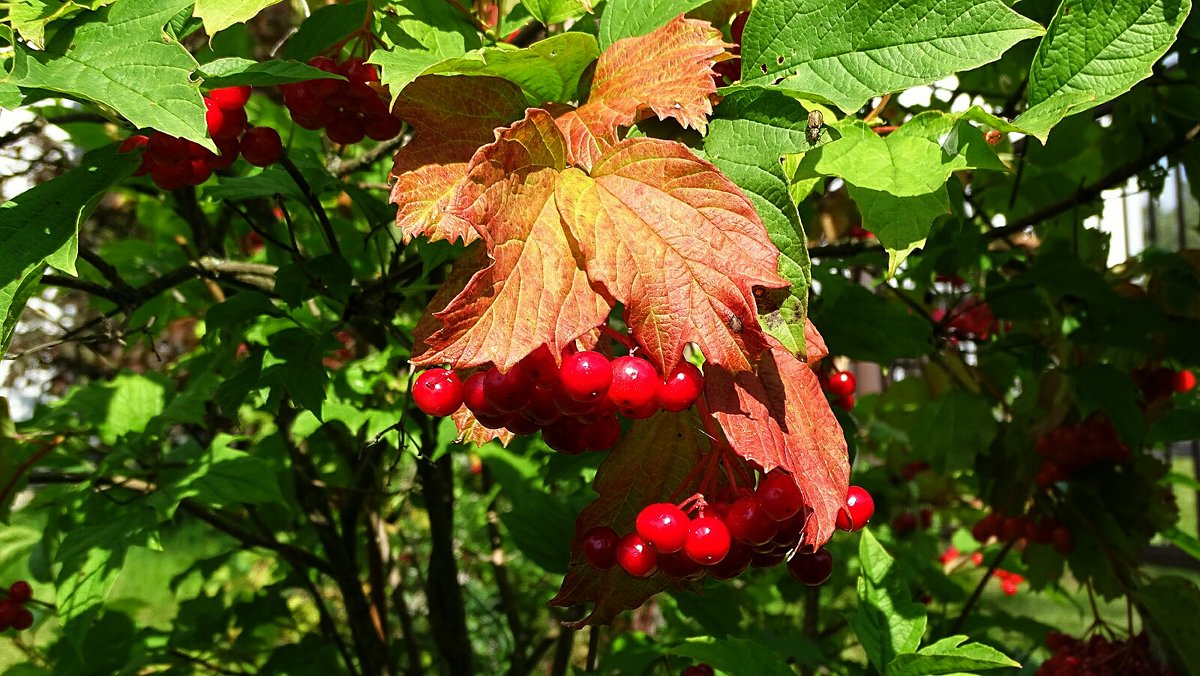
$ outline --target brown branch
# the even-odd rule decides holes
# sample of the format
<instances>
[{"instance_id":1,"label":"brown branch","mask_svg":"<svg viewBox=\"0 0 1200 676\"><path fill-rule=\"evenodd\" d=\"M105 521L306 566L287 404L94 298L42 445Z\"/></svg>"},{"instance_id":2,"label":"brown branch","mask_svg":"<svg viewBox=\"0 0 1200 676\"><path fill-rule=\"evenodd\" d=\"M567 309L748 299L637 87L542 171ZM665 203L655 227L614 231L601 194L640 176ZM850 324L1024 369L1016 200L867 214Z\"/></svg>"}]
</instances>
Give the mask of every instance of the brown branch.
<instances>
[{"instance_id":1,"label":"brown branch","mask_svg":"<svg viewBox=\"0 0 1200 676\"><path fill-rule=\"evenodd\" d=\"M346 159L336 158L328 165L328 170L335 176L343 176L351 174L371 166L385 157L389 157L408 140L407 127L396 138L378 144L369 150L355 157Z\"/></svg>"}]
</instances>

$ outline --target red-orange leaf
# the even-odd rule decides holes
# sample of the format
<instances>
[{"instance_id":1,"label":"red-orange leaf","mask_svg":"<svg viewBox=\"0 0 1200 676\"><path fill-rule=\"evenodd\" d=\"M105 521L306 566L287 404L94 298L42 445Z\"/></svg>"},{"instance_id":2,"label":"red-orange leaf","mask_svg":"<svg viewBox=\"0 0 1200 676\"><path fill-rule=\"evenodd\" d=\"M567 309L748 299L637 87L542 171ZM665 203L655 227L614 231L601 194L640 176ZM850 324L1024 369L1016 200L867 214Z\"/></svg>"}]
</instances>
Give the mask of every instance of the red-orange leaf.
<instances>
[{"instance_id":1,"label":"red-orange leaf","mask_svg":"<svg viewBox=\"0 0 1200 676\"><path fill-rule=\"evenodd\" d=\"M849 478L847 447L842 431L822 391L815 371L772 338L772 347L758 359L756 372L731 373L723 368L705 366L706 399L732 448L744 458L757 462L766 472L781 466L795 476L812 511L805 529L804 542L814 546L824 544L834 532L837 512L844 505Z\"/></svg>"},{"instance_id":2,"label":"red-orange leaf","mask_svg":"<svg viewBox=\"0 0 1200 676\"><path fill-rule=\"evenodd\" d=\"M716 91L713 75L713 65L727 56L721 34L708 23L679 16L648 35L618 40L598 58L588 100L584 105L559 117L559 123L568 141L569 155L573 164L589 168L607 148L618 141L618 129L629 126L653 113L660 119L674 118L683 126L704 132L712 109L710 98Z\"/></svg>"},{"instance_id":3,"label":"red-orange leaf","mask_svg":"<svg viewBox=\"0 0 1200 676\"><path fill-rule=\"evenodd\" d=\"M504 447L509 444L515 435L506 429L492 429L482 426L465 405L451 415L459 433L456 443L473 443L480 446L497 439Z\"/></svg>"},{"instance_id":4,"label":"red-orange leaf","mask_svg":"<svg viewBox=\"0 0 1200 676\"><path fill-rule=\"evenodd\" d=\"M677 584L659 572L645 579L632 578L618 566L608 571L595 571L583 560L579 537L595 526L609 526L622 535L633 531L637 513L643 506L668 499L709 446L694 413L660 413L651 419L637 421L621 443L611 451L598 470L593 486L598 498L582 511L576 521L576 540L573 544L571 563L558 594L549 603L553 606L573 606L585 603L594 604L591 614L570 625L577 628L590 624L608 624L622 611L638 607L654 594Z\"/></svg>"},{"instance_id":5,"label":"red-orange leaf","mask_svg":"<svg viewBox=\"0 0 1200 676\"><path fill-rule=\"evenodd\" d=\"M413 128L414 137L396 153L392 174L397 180L392 189L391 201L399 206L396 222L406 241L422 234L432 240L440 239L472 241L478 236L469 223L444 214L455 184L466 175L467 163L479 147L494 140L494 130L522 117L527 103L519 87L506 80L489 77L459 76L422 76L406 87L394 107L394 113Z\"/></svg>"},{"instance_id":6,"label":"red-orange leaf","mask_svg":"<svg viewBox=\"0 0 1200 676\"><path fill-rule=\"evenodd\" d=\"M494 362L503 371L543 344L549 344L555 353L604 321L612 305L590 284L581 254L565 233L553 198L565 164L565 145L548 112L531 108L524 120L498 133L496 142L479 149L469 164L467 178L458 185L447 211L472 224L483 240L492 263L475 274L457 296L435 316L444 325L425 339L429 349L413 359L416 364L448 363L458 369Z\"/></svg>"},{"instance_id":7,"label":"red-orange leaf","mask_svg":"<svg viewBox=\"0 0 1200 676\"><path fill-rule=\"evenodd\" d=\"M779 253L751 204L734 184L709 163L699 159L680 143L638 137L623 141L599 158L590 175L573 168L563 173L556 195L560 211L587 262L588 275L627 307L627 319L633 334L661 373L673 369L687 342L698 342L707 360L735 371L749 369L767 343L758 321L753 285L779 289L788 285L776 272Z\"/></svg>"}]
</instances>

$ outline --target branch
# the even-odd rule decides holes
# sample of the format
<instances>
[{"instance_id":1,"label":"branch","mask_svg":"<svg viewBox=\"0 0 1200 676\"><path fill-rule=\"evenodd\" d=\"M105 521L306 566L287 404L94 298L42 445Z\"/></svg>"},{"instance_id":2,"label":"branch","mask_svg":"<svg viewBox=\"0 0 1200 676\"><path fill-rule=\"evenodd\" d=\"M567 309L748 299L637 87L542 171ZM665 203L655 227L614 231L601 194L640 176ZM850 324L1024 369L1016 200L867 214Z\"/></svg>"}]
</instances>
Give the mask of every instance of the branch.
<instances>
[{"instance_id":1,"label":"branch","mask_svg":"<svg viewBox=\"0 0 1200 676\"><path fill-rule=\"evenodd\" d=\"M330 173L336 176L344 176L367 168L383 158L391 155L407 141L409 137L405 128L396 138L379 144L362 154L348 159L335 158L328 166Z\"/></svg>"},{"instance_id":2,"label":"branch","mask_svg":"<svg viewBox=\"0 0 1200 676\"><path fill-rule=\"evenodd\" d=\"M340 256L341 250L326 211L312 188L298 168L285 153L280 159L280 163L301 191L318 219L331 251Z\"/></svg>"},{"instance_id":3,"label":"branch","mask_svg":"<svg viewBox=\"0 0 1200 676\"><path fill-rule=\"evenodd\" d=\"M976 586L972 594L968 599L958 616L955 620L949 633L953 635L959 634L962 626L982 594L984 589L1004 559L1013 547L1016 541L1010 539L1004 546L997 555L986 572L983 578Z\"/></svg>"},{"instance_id":4,"label":"branch","mask_svg":"<svg viewBox=\"0 0 1200 676\"><path fill-rule=\"evenodd\" d=\"M522 626L516 597L508 573L502 536L499 527L499 518L497 510L497 499L493 498L486 509L486 526L491 549L490 561L494 577L500 596L501 605L510 632L513 638L513 650L511 658L510 674L525 674L528 645L528 638ZM493 482L489 470L485 465L482 470L482 490L485 495L492 493Z\"/></svg>"}]
</instances>

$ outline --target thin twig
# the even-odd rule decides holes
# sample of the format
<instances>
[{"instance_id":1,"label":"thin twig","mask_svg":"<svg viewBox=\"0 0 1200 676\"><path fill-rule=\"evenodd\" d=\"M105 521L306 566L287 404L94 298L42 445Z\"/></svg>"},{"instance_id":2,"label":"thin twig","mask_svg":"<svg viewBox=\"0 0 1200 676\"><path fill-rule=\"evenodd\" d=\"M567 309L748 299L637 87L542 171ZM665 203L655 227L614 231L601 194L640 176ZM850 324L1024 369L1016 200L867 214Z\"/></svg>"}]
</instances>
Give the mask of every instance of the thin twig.
<instances>
[{"instance_id":1,"label":"thin twig","mask_svg":"<svg viewBox=\"0 0 1200 676\"><path fill-rule=\"evenodd\" d=\"M1003 547L997 555L981 580L976 586L954 622L949 633L953 635L960 633L961 628L981 596L986 586L1004 559L1014 546L1016 540L1009 540Z\"/></svg>"},{"instance_id":2,"label":"thin twig","mask_svg":"<svg viewBox=\"0 0 1200 676\"><path fill-rule=\"evenodd\" d=\"M281 157L280 162L306 199L318 219L330 249L334 254L341 255L340 247L327 214L317 195L293 161L286 154Z\"/></svg>"}]
</instances>

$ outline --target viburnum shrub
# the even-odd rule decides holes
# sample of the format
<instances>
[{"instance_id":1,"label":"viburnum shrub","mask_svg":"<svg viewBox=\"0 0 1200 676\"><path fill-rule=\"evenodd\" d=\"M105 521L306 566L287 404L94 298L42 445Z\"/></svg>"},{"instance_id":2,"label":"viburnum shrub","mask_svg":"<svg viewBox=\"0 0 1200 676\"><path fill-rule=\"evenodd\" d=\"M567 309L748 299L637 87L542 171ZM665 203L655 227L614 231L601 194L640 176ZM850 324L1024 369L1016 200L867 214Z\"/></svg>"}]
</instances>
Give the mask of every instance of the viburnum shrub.
<instances>
[{"instance_id":1,"label":"viburnum shrub","mask_svg":"<svg viewBox=\"0 0 1200 676\"><path fill-rule=\"evenodd\" d=\"M1200 601L1194 579L1164 569L1200 551L1190 516L1191 469L1175 445L1199 437L1200 260L1192 246L1198 40L1188 2L940 0L505 0L102 0L0 3L0 346L0 573L0 674L620 674L967 673L1200 673L1191 611ZM1114 192L1149 203L1147 233L1111 240Z\"/></svg>"}]
</instances>

